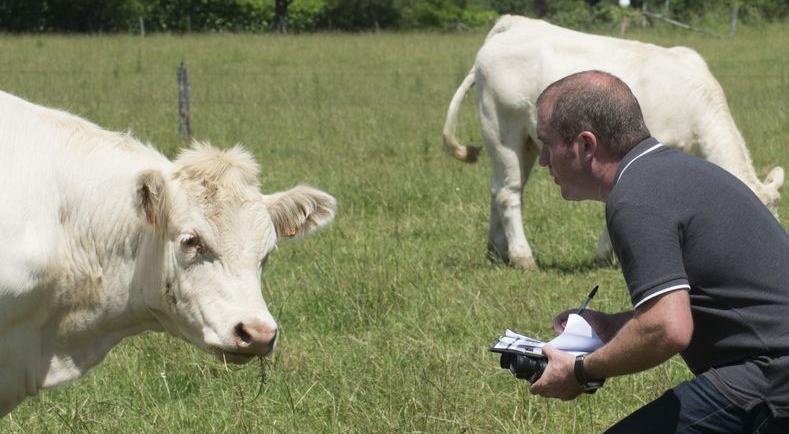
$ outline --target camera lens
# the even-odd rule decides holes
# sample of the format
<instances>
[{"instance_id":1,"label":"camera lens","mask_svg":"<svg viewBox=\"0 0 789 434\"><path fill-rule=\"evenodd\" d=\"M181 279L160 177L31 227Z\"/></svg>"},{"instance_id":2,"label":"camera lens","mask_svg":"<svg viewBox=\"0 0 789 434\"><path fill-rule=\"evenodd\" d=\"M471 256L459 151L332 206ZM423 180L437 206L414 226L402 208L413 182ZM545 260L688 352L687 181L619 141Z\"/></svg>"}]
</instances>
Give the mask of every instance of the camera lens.
<instances>
[{"instance_id":1,"label":"camera lens","mask_svg":"<svg viewBox=\"0 0 789 434\"><path fill-rule=\"evenodd\" d=\"M509 369L511 373L515 375L515 378L524 379L532 383L538 381L544 370L547 365L547 360L539 358L532 358L521 355L506 354L502 354L500 361L500 365L502 368Z\"/></svg>"},{"instance_id":2,"label":"camera lens","mask_svg":"<svg viewBox=\"0 0 789 434\"><path fill-rule=\"evenodd\" d=\"M506 353L502 353L501 355L500 362L500 367L503 369L510 369L510 366L515 359L516 357L515 355Z\"/></svg>"}]
</instances>

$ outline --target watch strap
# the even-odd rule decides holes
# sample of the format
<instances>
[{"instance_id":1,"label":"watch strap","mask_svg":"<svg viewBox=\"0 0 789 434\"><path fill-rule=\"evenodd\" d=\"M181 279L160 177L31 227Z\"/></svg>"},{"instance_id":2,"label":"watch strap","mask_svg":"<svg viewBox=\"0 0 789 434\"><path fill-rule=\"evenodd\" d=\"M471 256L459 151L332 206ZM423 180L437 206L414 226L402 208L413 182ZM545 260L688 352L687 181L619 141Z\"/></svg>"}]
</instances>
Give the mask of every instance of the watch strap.
<instances>
[{"instance_id":1,"label":"watch strap","mask_svg":"<svg viewBox=\"0 0 789 434\"><path fill-rule=\"evenodd\" d=\"M586 354L580 354L576 356L574 364L574 374L577 381L583 388L585 392L592 393L604 384L604 379L601 380L593 379L587 376L583 365Z\"/></svg>"}]
</instances>

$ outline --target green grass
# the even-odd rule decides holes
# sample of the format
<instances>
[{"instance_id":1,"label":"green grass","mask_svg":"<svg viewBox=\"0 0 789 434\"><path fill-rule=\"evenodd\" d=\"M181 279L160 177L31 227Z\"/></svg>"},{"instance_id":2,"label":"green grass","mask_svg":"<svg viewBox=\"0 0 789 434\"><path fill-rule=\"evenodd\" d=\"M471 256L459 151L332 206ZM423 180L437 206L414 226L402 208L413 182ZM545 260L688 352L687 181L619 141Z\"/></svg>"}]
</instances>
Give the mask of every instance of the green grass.
<instances>
[{"instance_id":1,"label":"green grass","mask_svg":"<svg viewBox=\"0 0 789 434\"><path fill-rule=\"evenodd\" d=\"M50 36L0 37L0 89L84 116L109 129L127 130L172 156L183 143L178 135L176 68L183 59L189 68L193 97L193 126L196 137L223 147L242 142L261 161L264 190L274 192L304 181L335 194L341 204L334 224L314 238L282 245L269 262L263 294L284 332L262 385L257 364L230 368L174 337L150 333L125 340L95 369L76 383L31 397L0 423L0 432L476 432L597 433L690 375L679 358L642 374L610 380L600 392L567 403L530 396L526 383L511 378L487 349L506 327L547 338L553 313L577 305L594 282L602 285L592 308L615 312L630 306L619 270L593 267L594 246L604 218L600 203L565 203L543 169L535 169L525 192L526 231L542 271L528 273L498 266L486 260L489 164L486 154L476 166L460 164L445 153L439 137L449 99L472 64L484 32L458 34L329 34L296 36L246 35L54 37ZM664 45L688 45L702 53L725 90L735 119L747 141L761 179L774 164L789 169L789 64L789 26L775 25L761 29L740 28L734 40L666 30L644 31L630 36ZM481 143L473 95L462 109L459 131L461 141ZM781 223L789 223L789 198L780 203Z\"/></svg>"}]
</instances>

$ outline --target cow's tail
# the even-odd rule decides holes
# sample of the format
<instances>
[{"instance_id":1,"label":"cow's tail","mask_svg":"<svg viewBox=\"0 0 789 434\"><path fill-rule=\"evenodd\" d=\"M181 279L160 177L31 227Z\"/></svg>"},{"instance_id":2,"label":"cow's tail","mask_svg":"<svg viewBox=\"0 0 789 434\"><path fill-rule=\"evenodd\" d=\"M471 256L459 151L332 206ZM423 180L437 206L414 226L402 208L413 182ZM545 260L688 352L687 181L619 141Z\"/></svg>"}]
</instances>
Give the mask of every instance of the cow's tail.
<instances>
[{"instance_id":1,"label":"cow's tail","mask_svg":"<svg viewBox=\"0 0 789 434\"><path fill-rule=\"evenodd\" d=\"M453 96L448 109L443 130L443 140L446 147L456 159L471 163L475 162L478 158L480 151L479 147L460 145L455 135L457 124L458 116L461 104L468 90L474 85L475 79L474 67L472 69L458 88Z\"/></svg>"}]
</instances>

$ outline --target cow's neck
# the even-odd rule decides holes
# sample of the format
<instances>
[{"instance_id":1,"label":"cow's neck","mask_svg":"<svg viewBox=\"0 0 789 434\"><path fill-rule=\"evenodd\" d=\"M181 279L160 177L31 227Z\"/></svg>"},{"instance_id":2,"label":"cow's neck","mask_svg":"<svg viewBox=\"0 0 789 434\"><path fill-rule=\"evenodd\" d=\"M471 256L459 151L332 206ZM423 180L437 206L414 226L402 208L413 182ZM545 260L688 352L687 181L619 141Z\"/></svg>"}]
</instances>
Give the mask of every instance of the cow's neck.
<instances>
[{"instance_id":1,"label":"cow's neck","mask_svg":"<svg viewBox=\"0 0 789 434\"><path fill-rule=\"evenodd\" d=\"M134 312L136 316L154 322L153 326L149 328L159 330L164 328L177 335L177 331L171 328L167 318L171 302L174 298L172 291L176 281L175 268L176 259L173 253L173 243L166 240L160 236L146 231L142 236L131 277L130 290L133 295L135 308Z\"/></svg>"},{"instance_id":2,"label":"cow's neck","mask_svg":"<svg viewBox=\"0 0 789 434\"><path fill-rule=\"evenodd\" d=\"M78 378L104 358L111 348L124 338L148 330L156 330L162 328L149 307L156 308L161 304L149 294L162 294L167 270L174 268L166 261L173 256L167 253L168 243L145 230L135 212L120 197L115 204L104 204L104 209L114 210L116 220L97 213L84 213L79 217L81 224L73 225L69 243L64 245L60 267L55 283L56 293L53 302L56 308L42 329L43 379L43 387L49 387ZM89 204L81 209L91 209Z\"/></svg>"}]
</instances>

